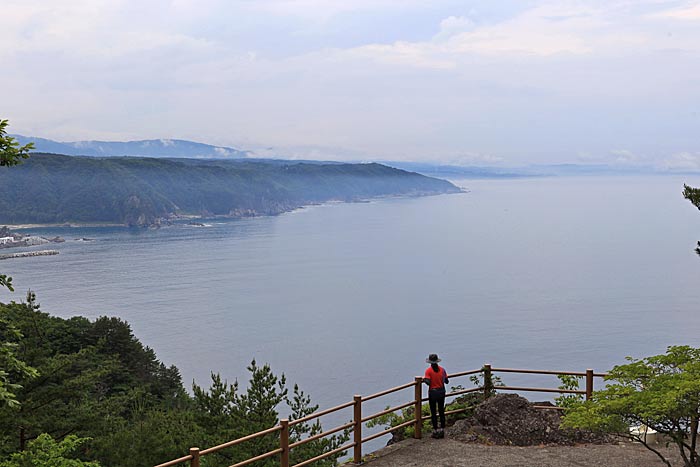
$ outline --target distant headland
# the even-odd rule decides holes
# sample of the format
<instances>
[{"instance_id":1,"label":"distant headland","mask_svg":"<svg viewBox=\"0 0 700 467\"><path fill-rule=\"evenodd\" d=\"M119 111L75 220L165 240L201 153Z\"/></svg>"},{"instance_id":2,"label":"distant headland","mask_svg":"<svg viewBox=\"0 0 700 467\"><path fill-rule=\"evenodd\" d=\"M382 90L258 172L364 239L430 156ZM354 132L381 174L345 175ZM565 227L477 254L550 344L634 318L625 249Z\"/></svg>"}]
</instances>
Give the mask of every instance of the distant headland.
<instances>
[{"instance_id":1,"label":"distant headland","mask_svg":"<svg viewBox=\"0 0 700 467\"><path fill-rule=\"evenodd\" d=\"M247 217L278 214L310 205L333 201L352 202L387 196L421 196L462 192L459 188L447 181L375 163L356 164L284 161L280 160L151 158L139 157L84 157L39 153L34 153L26 162L7 171L0 171L0 225L37 224L118 224L132 226L159 226L180 218Z\"/></svg>"}]
</instances>

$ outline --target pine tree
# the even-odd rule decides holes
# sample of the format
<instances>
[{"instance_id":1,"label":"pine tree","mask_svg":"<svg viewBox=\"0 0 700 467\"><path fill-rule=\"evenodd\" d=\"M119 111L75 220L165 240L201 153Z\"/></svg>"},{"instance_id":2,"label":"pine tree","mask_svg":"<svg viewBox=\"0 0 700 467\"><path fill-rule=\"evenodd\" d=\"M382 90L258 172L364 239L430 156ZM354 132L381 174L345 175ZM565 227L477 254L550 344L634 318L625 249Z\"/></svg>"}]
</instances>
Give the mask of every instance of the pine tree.
<instances>
[{"instance_id":1,"label":"pine tree","mask_svg":"<svg viewBox=\"0 0 700 467\"><path fill-rule=\"evenodd\" d=\"M690 201L693 205L700 209L700 189L694 188L684 184L684 189L683 193L684 197ZM700 241L698 241L695 251L700 256Z\"/></svg>"}]
</instances>

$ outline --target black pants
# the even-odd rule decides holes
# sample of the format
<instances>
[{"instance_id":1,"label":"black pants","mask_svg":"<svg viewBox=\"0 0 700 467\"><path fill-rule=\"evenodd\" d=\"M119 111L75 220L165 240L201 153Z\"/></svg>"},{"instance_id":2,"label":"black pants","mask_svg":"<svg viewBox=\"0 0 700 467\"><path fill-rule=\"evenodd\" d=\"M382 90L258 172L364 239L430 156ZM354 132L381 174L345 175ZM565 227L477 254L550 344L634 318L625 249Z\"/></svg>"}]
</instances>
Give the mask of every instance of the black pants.
<instances>
[{"instance_id":1,"label":"black pants","mask_svg":"<svg viewBox=\"0 0 700 467\"><path fill-rule=\"evenodd\" d=\"M433 389L429 390L429 403L431 415L431 419L432 425L435 430L438 428L437 421L437 417L436 410L439 411L440 421L440 428L445 428L445 412L444 407L446 391L443 387L442 389Z\"/></svg>"}]
</instances>

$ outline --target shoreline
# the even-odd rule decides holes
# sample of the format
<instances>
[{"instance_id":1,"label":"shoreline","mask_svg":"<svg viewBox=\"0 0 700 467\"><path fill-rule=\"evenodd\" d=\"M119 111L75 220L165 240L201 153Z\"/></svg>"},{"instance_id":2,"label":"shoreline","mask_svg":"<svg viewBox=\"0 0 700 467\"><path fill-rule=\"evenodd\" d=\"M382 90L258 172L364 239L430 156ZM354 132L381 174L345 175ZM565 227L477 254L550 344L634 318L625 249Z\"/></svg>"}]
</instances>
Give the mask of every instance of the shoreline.
<instances>
[{"instance_id":1,"label":"shoreline","mask_svg":"<svg viewBox=\"0 0 700 467\"><path fill-rule=\"evenodd\" d=\"M432 196L469 193L464 187L457 187L459 191L429 193L413 193L382 195L366 198L361 198L350 200L337 200L333 199L320 202L312 202L274 212L260 213L243 213L236 215L216 215L209 218L194 214L174 214L170 217L159 218L161 222L149 224L132 226L122 223L111 223L107 222L89 223L66 222L44 223L0 224L0 227L5 226L12 230L23 230L39 228L99 228L110 227L143 228L164 227L178 220L186 221L193 220L239 219L255 217L275 216L302 210L309 207L350 203L365 203L390 199L413 198Z\"/></svg>"}]
</instances>

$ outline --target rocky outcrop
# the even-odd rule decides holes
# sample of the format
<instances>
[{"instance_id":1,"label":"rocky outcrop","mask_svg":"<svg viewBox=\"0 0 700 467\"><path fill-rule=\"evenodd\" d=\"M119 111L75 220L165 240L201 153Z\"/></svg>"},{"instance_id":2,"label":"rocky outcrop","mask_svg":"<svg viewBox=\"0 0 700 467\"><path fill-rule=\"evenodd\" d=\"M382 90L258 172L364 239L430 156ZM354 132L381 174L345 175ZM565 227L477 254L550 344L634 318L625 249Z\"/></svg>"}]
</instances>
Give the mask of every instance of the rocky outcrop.
<instances>
[{"instance_id":1,"label":"rocky outcrop","mask_svg":"<svg viewBox=\"0 0 700 467\"><path fill-rule=\"evenodd\" d=\"M536 409L533 404L526 399L516 394L500 394L490 398L478 405L472 417L458 421L446 430L446 435L451 438L466 442L473 442L487 444L525 446L545 444L571 445L577 443L602 443L610 441L610 437L579 430L565 430L560 427L561 416L558 410ZM549 401L535 404L541 406L553 406Z\"/></svg>"}]
</instances>

